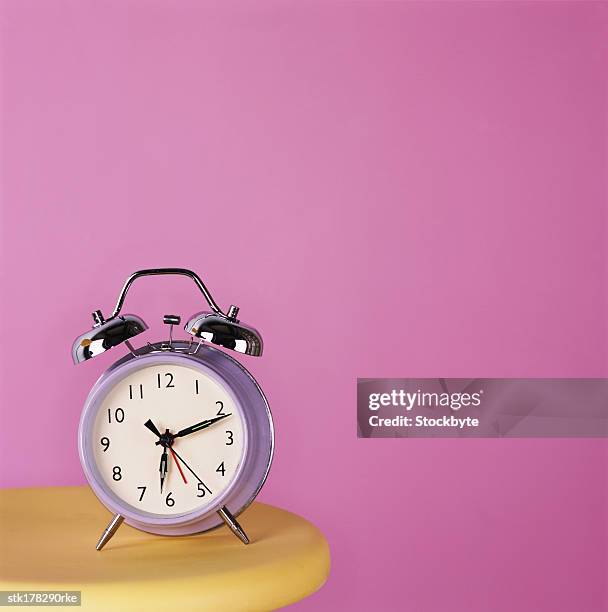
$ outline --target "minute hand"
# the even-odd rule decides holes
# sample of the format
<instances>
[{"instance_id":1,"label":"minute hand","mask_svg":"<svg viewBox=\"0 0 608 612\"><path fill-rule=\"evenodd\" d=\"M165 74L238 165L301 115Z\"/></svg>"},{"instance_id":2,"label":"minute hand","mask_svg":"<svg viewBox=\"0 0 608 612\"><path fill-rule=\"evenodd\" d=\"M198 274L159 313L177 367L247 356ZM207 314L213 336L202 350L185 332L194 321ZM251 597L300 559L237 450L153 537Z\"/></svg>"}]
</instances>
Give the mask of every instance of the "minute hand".
<instances>
[{"instance_id":1,"label":"minute hand","mask_svg":"<svg viewBox=\"0 0 608 612\"><path fill-rule=\"evenodd\" d=\"M196 424L181 430L174 435L175 438L182 437L206 428L219 421L227 417L231 416L232 413L220 416L202 421Z\"/></svg>"}]
</instances>

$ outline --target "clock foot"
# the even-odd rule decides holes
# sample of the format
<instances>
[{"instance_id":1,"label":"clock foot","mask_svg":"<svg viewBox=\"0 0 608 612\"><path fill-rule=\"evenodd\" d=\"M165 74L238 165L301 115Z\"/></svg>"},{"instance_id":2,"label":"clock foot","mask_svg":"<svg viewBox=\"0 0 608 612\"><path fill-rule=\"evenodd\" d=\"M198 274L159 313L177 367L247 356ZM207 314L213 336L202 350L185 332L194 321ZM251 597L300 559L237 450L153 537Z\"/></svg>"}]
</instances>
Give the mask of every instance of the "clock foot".
<instances>
[{"instance_id":1,"label":"clock foot","mask_svg":"<svg viewBox=\"0 0 608 612\"><path fill-rule=\"evenodd\" d=\"M246 545L250 543L250 541L246 534L234 516L231 514L226 506L224 506L218 510L218 513L227 526L228 526L235 536L236 536Z\"/></svg>"},{"instance_id":2,"label":"clock foot","mask_svg":"<svg viewBox=\"0 0 608 612\"><path fill-rule=\"evenodd\" d=\"M123 516L117 513L112 519L102 534L96 546L96 550L100 551L105 545L113 536L116 532L124 520Z\"/></svg>"}]
</instances>

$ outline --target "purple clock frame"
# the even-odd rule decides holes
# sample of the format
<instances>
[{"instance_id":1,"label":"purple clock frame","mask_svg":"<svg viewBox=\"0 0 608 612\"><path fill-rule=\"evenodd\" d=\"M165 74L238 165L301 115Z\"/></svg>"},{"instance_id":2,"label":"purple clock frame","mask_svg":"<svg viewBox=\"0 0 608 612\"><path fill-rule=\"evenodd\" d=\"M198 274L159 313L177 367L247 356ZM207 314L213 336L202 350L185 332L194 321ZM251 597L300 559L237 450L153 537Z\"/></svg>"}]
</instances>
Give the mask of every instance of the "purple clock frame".
<instances>
[{"instance_id":1,"label":"purple clock frame","mask_svg":"<svg viewBox=\"0 0 608 612\"><path fill-rule=\"evenodd\" d=\"M161 350L161 343L139 349L135 354L128 354L116 362L100 377L91 390L84 405L79 425L78 442L80 461L87 480L96 495L106 508L112 512L124 516L127 524L144 531L161 535L185 535L206 531L224 524L216 510L225 505L235 517L244 511L255 498L266 480L271 465L274 447L274 431L272 417L268 403L258 383L242 364L223 352L207 345L201 345L196 354L186 352L190 346L188 342L173 341L174 350ZM166 517L137 510L120 499L106 486L97 468L93 455L91 431L100 405L110 391L129 374L144 367L163 364L182 365L197 369L214 379L234 400L243 415L246 438L242 460L231 484L213 503L201 509L175 516Z\"/></svg>"}]
</instances>

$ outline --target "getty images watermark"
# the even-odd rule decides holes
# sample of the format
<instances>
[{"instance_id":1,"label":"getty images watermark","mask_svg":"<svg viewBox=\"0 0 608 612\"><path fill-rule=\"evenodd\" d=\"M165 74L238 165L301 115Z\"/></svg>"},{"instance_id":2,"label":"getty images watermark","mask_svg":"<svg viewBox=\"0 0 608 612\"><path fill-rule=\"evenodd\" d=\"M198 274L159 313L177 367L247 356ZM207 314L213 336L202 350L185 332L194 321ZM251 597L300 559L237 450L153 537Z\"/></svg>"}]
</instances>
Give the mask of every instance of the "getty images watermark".
<instances>
[{"instance_id":1,"label":"getty images watermark","mask_svg":"<svg viewBox=\"0 0 608 612\"><path fill-rule=\"evenodd\" d=\"M446 379L357 379L357 414L358 436L366 438L399 437L608 437L608 379Z\"/></svg>"},{"instance_id":2,"label":"getty images watermark","mask_svg":"<svg viewBox=\"0 0 608 612\"><path fill-rule=\"evenodd\" d=\"M0 606L81 606L81 591L0 591Z\"/></svg>"}]
</instances>

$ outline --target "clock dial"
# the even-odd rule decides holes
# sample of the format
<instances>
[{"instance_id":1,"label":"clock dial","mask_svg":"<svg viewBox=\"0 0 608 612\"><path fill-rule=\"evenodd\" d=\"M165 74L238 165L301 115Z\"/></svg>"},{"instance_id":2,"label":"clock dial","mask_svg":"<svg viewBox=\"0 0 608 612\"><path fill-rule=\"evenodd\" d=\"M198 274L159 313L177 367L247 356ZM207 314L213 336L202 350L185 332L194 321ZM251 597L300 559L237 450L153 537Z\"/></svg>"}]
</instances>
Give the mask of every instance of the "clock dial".
<instances>
[{"instance_id":1,"label":"clock dial","mask_svg":"<svg viewBox=\"0 0 608 612\"><path fill-rule=\"evenodd\" d=\"M90 442L96 467L107 489L138 512L167 516L186 514L215 504L237 479L246 451L246 428L241 408L224 386L199 368L168 363L139 368L120 380L106 396L99 406L92 429ZM149 421L161 434L185 432L173 440L166 450L156 443L160 439L150 430Z\"/></svg>"}]
</instances>

